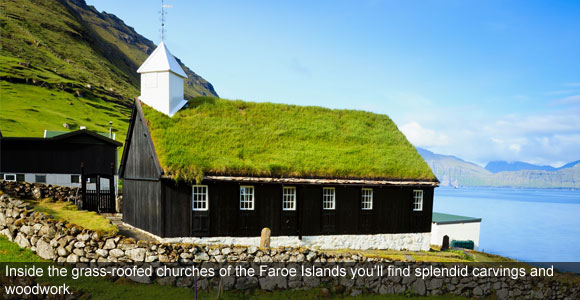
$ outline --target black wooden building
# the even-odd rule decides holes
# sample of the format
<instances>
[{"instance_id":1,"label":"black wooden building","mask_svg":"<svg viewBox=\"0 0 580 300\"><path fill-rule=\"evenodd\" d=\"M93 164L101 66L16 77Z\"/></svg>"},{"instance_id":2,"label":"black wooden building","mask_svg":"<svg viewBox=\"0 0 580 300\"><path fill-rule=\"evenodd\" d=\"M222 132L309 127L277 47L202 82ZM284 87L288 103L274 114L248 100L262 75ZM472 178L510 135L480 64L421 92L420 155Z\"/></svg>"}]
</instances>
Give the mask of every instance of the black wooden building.
<instances>
[{"instance_id":1,"label":"black wooden building","mask_svg":"<svg viewBox=\"0 0 580 300\"><path fill-rule=\"evenodd\" d=\"M0 133L0 172L2 179L10 181L22 181L76 187L81 187L83 191L82 196L89 194L99 195L103 193L108 200L105 206L107 211L114 211L115 179L117 172L117 150L121 143L97 133L84 129L48 138L26 137L3 137ZM101 178L110 185L106 192L101 192ZM87 179L90 185L94 186L93 190L86 191ZM86 209L100 211L99 207L85 207Z\"/></svg>"},{"instance_id":2,"label":"black wooden building","mask_svg":"<svg viewBox=\"0 0 580 300\"><path fill-rule=\"evenodd\" d=\"M123 218L125 222L161 237L246 237L259 236L261 228L269 227L273 236L305 236L359 234L407 233L419 233L430 232L434 189L438 185L438 180L380 180L360 178L343 179L236 176L205 175L199 185L172 179L163 172L141 104L137 99L132 116L120 168L120 177L124 180Z\"/></svg>"}]
</instances>

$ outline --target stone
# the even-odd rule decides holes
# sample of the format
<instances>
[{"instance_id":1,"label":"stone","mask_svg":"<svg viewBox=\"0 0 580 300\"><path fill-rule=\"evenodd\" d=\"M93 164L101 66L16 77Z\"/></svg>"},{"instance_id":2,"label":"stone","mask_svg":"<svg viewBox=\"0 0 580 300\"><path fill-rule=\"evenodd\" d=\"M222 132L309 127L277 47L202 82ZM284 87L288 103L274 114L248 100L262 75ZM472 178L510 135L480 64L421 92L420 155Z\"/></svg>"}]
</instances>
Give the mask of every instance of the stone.
<instances>
[{"instance_id":1,"label":"stone","mask_svg":"<svg viewBox=\"0 0 580 300\"><path fill-rule=\"evenodd\" d=\"M270 241L271 231L270 229L266 227L267 228L263 228L261 232L260 244L260 248L269 248L270 246Z\"/></svg>"},{"instance_id":2,"label":"stone","mask_svg":"<svg viewBox=\"0 0 580 300\"><path fill-rule=\"evenodd\" d=\"M69 263L78 263L79 261L79 256L75 254L71 254L66 258L66 262Z\"/></svg>"},{"instance_id":3,"label":"stone","mask_svg":"<svg viewBox=\"0 0 580 300\"><path fill-rule=\"evenodd\" d=\"M71 253L63 247L62 246L57 248L57 255L61 257L66 257Z\"/></svg>"},{"instance_id":4,"label":"stone","mask_svg":"<svg viewBox=\"0 0 580 300\"><path fill-rule=\"evenodd\" d=\"M145 261L146 262L154 262L158 260L159 258L158 256L154 255L148 255L150 256L146 256Z\"/></svg>"},{"instance_id":5,"label":"stone","mask_svg":"<svg viewBox=\"0 0 580 300\"><path fill-rule=\"evenodd\" d=\"M116 245L114 239L107 239L103 248L105 250L110 250L116 248Z\"/></svg>"},{"instance_id":6,"label":"stone","mask_svg":"<svg viewBox=\"0 0 580 300\"><path fill-rule=\"evenodd\" d=\"M315 260L316 256L317 256L315 252L311 251L306 255L306 260L310 262L313 262Z\"/></svg>"},{"instance_id":7,"label":"stone","mask_svg":"<svg viewBox=\"0 0 580 300\"><path fill-rule=\"evenodd\" d=\"M48 242L44 241L44 239L39 239L37 243L36 244L36 249L37 255L44 259L47 259L52 260L55 258L55 254L53 249Z\"/></svg>"},{"instance_id":8,"label":"stone","mask_svg":"<svg viewBox=\"0 0 580 300\"><path fill-rule=\"evenodd\" d=\"M152 282L150 278L147 276L128 276L127 278L135 282L145 284L150 284Z\"/></svg>"},{"instance_id":9,"label":"stone","mask_svg":"<svg viewBox=\"0 0 580 300\"><path fill-rule=\"evenodd\" d=\"M250 254L255 254L258 250L258 248L254 246L251 246L247 248L247 253Z\"/></svg>"},{"instance_id":10,"label":"stone","mask_svg":"<svg viewBox=\"0 0 580 300\"><path fill-rule=\"evenodd\" d=\"M225 277L221 277L222 282L222 286L224 290L231 290L234 288L236 280L235 281L235 277L231 276L227 276Z\"/></svg>"},{"instance_id":11,"label":"stone","mask_svg":"<svg viewBox=\"0 0 580 300\"><path fill-rule=\"evenodd\" d=\"M80 257L84 257L85 256L85 252L84 250L79 248L74 248L72 252Z\"/></svg>"},{"instance_id":12,"label":"stone","mask_svg":"<svg viewBox=\"0 0 580 300\"><path fill-rule=\"evenodd\" d=\"M430 290L439 289L441 288L443 284L443 280L439 278L433 278L435 279L431 279L429 283Z\"/></svg>"},{"instance_id":13,"label":"stone","mask_svg":"<svg viewBox=\"0 0 580 300\"><path fill-rule=\"evenodd\" d=\"M507 289L496 290L496 298L499 300L504 299L508 299L509 294Z\"/></svg>"},{"instance_id":14,"label":"stone","mask_svg":"<svg viewBox=\"0 0 580 300\"><path fill-rule=\"evenodd\" d=\"M116 248L109 251L109 255L114 258L118 258L124 256L125 254L125 252L119 249L116 249Z\"/></svg>"},{"instance_id":15,"label":"stone","mask_svg":"<svg viewBox=\"0 0 580 300\"><path fill-rule=\"evenodd\" d=\"M238 278L235 287L238 290L242 290L253 289L258 287L259 283L258 279L254 277L240 277L242 278Z\"/></svg>"},{"instance_id":16,"label":"stone","mask_svg":"<svg viewBox=\"0 0 580 300\"><path fill-rule=\"evenodd\" d=\"M167 286L175 286L176 282L176 277L169 276L165 277L157 278L155 281L157 284Z\"/></svg>"},{"instance_id":17,"label":"stone","mask_svg":"<svg viewBox=\"0 0 580 300\"><path fill-rule=\"evenodd\" d=\"M415 294L422 296L426 295L426 287L425 282L424 280L419 278L413 284L413 289Z\"/></svg>"},{"instance_id":18,"label":"stone","mask_svg":"<svg viewBox=\"0 0 580 300\"><path fill-rule=\"evenodd\" d=\"M126 251L128 258L136 262L143 262L145 258L146 250L145 248L137 248L130 250Z\"/></svg>"},{"instance_id":19,"label":"stone","mask_svg":"<svg viewBox=\"0 0 580 300\"><path fill-rule=\"evenodd\" d=\"M35 187L32 191L32 195L35 199L39 199L43 198L43 193L40 187Z\"/></svg>"},{"instance_id":20,"label":"stone","mask_svg":"<svg viewBox=\"0 0 580 300\"><path fill-rule=\"evenodd\" d=\"M193 284L193 277L181 277L177 279L175 285L178 287L186 287L188 288L192 286Z\"/></svg>"},{"instance_id":21,"label":"stone","mask_svg":"<svg viewBox=\"0 0 580 300\"><path fill-rule=\"evenodd\" d=\"M39 235L43 236L51 240L52 239L55 237L56 233L56 231L53 226L45 225L40 229L39 234Z\"/></svg>"},{"instance_id":22,"label":"stone","mask_svg":"<svg viewBox=\"0 0 580 300\"><path fill-rule=\"evenodd\" d=\"M15 242L22 248L29 248L32 246L26 237L26 236L19 232L14 239L14 243Z\"/></svg>"},{"instance_id":23,"label":"stone","mask_svg":"<svg viewBox=\"0 0 580 300\"><path fill-rule=\"evenodd\" d=\"M204 252L199 252L201 253L197 253L194 258L197 261L208 261L210 259L208 254Z\"/></svg>"},{"instance_id":24,"label":"stone","mask_svg":"<svg viewBox=\"0 0 580 300\"><path fill-rule=\"evenodd\" d=\"M222 249L221 250L221 254L223 255L227 255L231 253L232 252L231 248L227 247L226 247Z\"/></svg>"},{"instance_id":25,"label":"stone","mask_svg":"<svg viewBox=\"0 0 580 300\"><path fill-rule=\"evenodd\" d=\"M480 297L478 296L483 296L484 293L482 289L478 286L473 289L473 295L477 296Z\"/></svg>"},{"instance_id":26,"label":"stone","mask_svg":"<svg viewBox=\"0 0 580 300\"><path fill-rule=\"evenodd\" d=\"M78 234L76 237L77 240L82 242L86 242L90 238L90 234L88 233L84 233L82 234Z\"/></svg>"},{"instance_id":27,"label":"stone","mask_svg":"<svg viewBox=\"0 0 580 300\"><path fill-rule=\"evenodd\" d=\"M104 249L97 249L96 252L96 254L102 257L107 257L109 253L109 251Z\"/></svg>"},{"instance_id":28,"label":"stone","mask_svg":"<svg viewBox=\"0 0 580 300\"><path fill-rule=\"evenodd\" d=\"M83 242L76 242L74 245L75 248L83 248L87 245Z\"/></svg>"},{"instance_id":29,"label":"stone","mask_svg":"<svg viewBox=\"0 0 580 300\"><path fill-rule=\"evenodd\" d=\"M260 288L263 290L268 290L270 291L276 289L286 289L288 286L287 279L283 276L266 276L268 277L263 277L259 279Z\"/></svg>"},{"instance_id":30,"label":"stone","mask_svg":"<svg viewBox=\"0 0 580 300\"><path fill-rule=\"evenodd\" d=\"M23 233L23 234L30 235L32 232L32 227L31 227L27 225L23 225L20 229L19 231Z\"/></svg>"}]
</instances>

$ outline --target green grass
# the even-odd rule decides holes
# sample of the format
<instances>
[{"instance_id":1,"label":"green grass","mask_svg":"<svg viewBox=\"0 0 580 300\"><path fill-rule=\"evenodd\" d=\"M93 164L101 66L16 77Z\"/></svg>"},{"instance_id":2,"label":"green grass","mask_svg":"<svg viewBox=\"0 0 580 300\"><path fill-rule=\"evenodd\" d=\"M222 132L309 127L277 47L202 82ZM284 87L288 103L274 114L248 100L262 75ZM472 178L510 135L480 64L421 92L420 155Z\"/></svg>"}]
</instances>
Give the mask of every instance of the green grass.
<instances>
[{"instance_id":1,"label":"green grass","mask_svg":"<svg viewBox=\"0 0 580 300\"><path fill-rule=\"evenodd\" d=\"M57 90L48 89L32 85L18 84L2 81L0 85L0 126L3 136L15 136L42 137L45 129L52 130L65 130L63 123L69 124L71 130L78 130L80 126L85 126L90 130L108 133L109 121L113 121L114 131L117 135L117 141L124 141L128 125L129 110L122 106L96 98L90 98L76 97L68 93Z\"/></svg>"},{"instance_id":2,"label":"green grass","mask_svg":"<svg viewBox=\"0 0 580 300\"><path fill-rule=\"evenodd\" d=\"M27 203L31 204L34 210L51 215L54 219L61 220L61 219L73 224L78 225L84 228L111 234L115 234L118 230L116 226L111 223L107 218L99 215L95 212L83 211L78 210L76 206L69 202L54 202L50 199L46 199L39 201L27 200Z\"/></svg>"},{"instance_id":3,"label":"green grass","mask_svg":"<svg viewBox=\"0 0 580 300\"><path fill-rule=\"evenodd\" d=\"M198 97L191 101L189 107L179 111L172 119L143 104L143 108L160 161L165 172L177 179L198 180L205 174L301 177L401 179L414 179L435 180L434 174L415 149L388 116L355 110L336 110L319 107L236 101L204 97Z\"/></svg>"}]
</instances>

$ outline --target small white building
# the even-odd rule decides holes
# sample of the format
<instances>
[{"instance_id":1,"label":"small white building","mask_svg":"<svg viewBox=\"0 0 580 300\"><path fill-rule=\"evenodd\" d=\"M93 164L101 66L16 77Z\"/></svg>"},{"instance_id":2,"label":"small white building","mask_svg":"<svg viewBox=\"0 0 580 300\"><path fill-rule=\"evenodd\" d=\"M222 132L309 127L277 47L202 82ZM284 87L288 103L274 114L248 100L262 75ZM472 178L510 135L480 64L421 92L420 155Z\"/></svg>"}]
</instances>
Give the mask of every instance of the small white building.
<instances>
[{"instance_id":1,"label":"small white building","mask_svg":"<svg viewBox=\"0 0 580 300\"><path fill-rule=\"evenodd\" d=\"M476 250L479 246L480 226L482 219L478 218L469 217L449 214L433 212L431 234L431 244L441 246L445 235L449 236L449 242L454 240L459 241L473 241Z\"/></svg>"},{"instance_id":2,"label":"small white building","mask_svg":"<svg viewBox=\"0 0 580 300\"><path fill-rule=\"evenodd\" d=\"M152 53L140 67L137 72L141 74L141 94L138 98L148 105L161 112L171 117L188 102L183 99L184 91L184 79L188 77L177 61L162 41L157 48Z\"/></svg>"}]
</instances>

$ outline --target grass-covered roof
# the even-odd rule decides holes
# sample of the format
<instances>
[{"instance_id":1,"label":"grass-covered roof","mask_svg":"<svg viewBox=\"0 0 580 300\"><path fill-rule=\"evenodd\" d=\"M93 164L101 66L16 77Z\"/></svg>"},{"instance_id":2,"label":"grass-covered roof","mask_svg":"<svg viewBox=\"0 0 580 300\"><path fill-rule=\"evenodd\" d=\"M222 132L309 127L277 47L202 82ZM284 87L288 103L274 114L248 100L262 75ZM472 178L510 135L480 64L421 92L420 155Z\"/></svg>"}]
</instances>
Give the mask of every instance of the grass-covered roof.
<instances>
[{"instance_id":1,"label":"grass-covered roof","mask_svg":"<svg viewBox=\"0 0 580 300\"><path fill-rule=\"evenodd\" d=\"M143 109L161 166L166 174L176 179L199 180L205 175L256 176L325 178L406 179L436 180L429 167L388 116L361 111L329 109L320 107L236 101L205 97L199 97L189 101L189 106L181 110L171 118L143 104Z\"/></svg>"}]
</instances>

